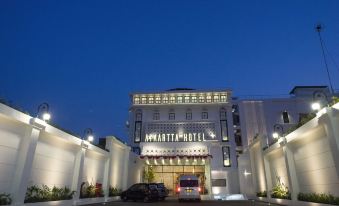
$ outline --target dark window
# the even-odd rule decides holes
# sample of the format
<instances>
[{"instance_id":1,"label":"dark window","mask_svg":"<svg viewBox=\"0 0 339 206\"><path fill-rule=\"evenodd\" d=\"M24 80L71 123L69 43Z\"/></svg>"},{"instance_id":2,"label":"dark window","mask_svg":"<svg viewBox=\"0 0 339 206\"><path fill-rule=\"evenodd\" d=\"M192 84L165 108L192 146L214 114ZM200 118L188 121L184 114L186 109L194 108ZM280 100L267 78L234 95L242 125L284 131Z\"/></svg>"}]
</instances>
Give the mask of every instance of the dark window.
<instances>
[{"instance_id":1,"label":"dark window","mask_svg":"<svg viewBox=\"0 0 339 206\"><path fill-rule=\"evenodd\" d=\"M186 115L186 120L192 120L192 113L191 112L187 112Z\"/></svg>"},{"instance_id":2,"label":"dark window","mask_svg":"<svg viewBox=\"0 0 339 206\"><path fill-rule=\"evenodd\" d=\"M169 113L169 120L175 120L175 113Z\"/></svg>"},{"instance_id":3,"label":"dark window","mask_svg":"<svg viewBox=\"0 0 339 206\"><path fill-rule=\"evenodd\" d=\"M285 123L289 123L290 121L289 120L289 116L287 111L284 111L282 114L283 118L283 122Z\"/></svg>"},{"instance_id":4,"label":"dark window","mask_svg":"<svg viewBox=\"0 0 339 206\"><path fill-rule=\"evenodd\" d=\"M226 120L227 119L227 115L226 111L222 110L221 112L220 110L220 120Z\"/></svg>"},{"instance_id":5,"label":"dark window","mask_svg":"<svg viewBox=\"0 0 339 206\"><path fill-rule=\"evenodd\" d=\"M212 182L212 187L226 187L226 179L213 179L211 180Z\"/></svg>"},{"instance_id":6,"label":"dark window","mask_svg":"<svg viewBox=\"0 0 339 206\"><path fill-rule=\"evenodd\" d=\"M156 113L153 113L153 120L159 120L160 118L160 114L158 112L154 112Z\"/></svg>"},{"instance_id":7,"label":"dark window","mask_svg":"<svg viewBox=\"0 0 339 206\"><path fill-rule=\"evenodd\" d=\"M136 115L136 121L142 121L142 113L141 112L137 112Z\"/></svg>"},{"instance_id":8,"label":"dark window","mask_svg":"<svg viewBox=\"0 0 339 206\"><path fill-rule=\"evenodd\" d=\"M230 150L229 146L224 146L222 147L223 157L223 163L224 167L229 167L231 166L230 151Z\"/></svg>"},{"instance_id":9,"label":"dark window","mask_svg":"<svg viewBox=\"0 0 339 206\"><path fill-rule=\"evenodd\" d=\"M199 187L199 185L198 180L181 180L180 183L180 187Z\"/></svg>"},{"instance_id":10,"label":"dark window","mask_svg":"<svg viewBox=\"0 0 339 206\"><path fill-rule=\"evenodd\" d=\"M134 142L140 142L141 140L141 134L142 122L140 121L136 121L135 124L134 138Z\"/></svg>"},{"instance_id":11,"label":"dark window","mask_svg":"<svg viewBox=\"0 0 339 206\"><path fill-rule=\"evenodd\" d=\"M208 119L208 112L202 112L202 119Z\"/></svg>"},{"instance_id":12,"label":"dark window","mask_svg":"<svg viewBox=\"0 0 339 206\"><path fill-rule=\"evenodd\" d=\"M228 131L227 124L227 120L222 120L220 121L221 133L222 137L222 141L226 141L230 140L228 138Z\"/></svg>"}]
</instances>

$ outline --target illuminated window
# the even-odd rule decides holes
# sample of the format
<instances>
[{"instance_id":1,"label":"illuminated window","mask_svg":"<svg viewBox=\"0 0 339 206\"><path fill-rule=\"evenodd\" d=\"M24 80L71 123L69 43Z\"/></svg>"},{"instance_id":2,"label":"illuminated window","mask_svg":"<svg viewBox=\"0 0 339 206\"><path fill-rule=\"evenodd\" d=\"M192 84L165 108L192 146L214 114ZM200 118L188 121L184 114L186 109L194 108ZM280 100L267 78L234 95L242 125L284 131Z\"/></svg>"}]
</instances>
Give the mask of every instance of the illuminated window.
<instances>
[{"instance_id":1,"label":"illuminated window","mask_svg":"<svg viewBox=\"0 0 339 206\"><path fill-rule=\"evenodd\" d=\"M183 103L183 97L182 96L178 96L177 99L177 103Z\"/></svg>"},{"instance_id":2,"label":"illuminated window","mask_svg":"<svg viewBox=\"0 0 339 206\"><path fill-rule=\"evenodd\" d=\"M196 96L192 96L191 99L192 104L193 103L197 103L197 97Z\"/></svg>"},{"instance_id":3,"label":"illuminated window","mask_svg":"<svg viewBox=\"0 0 339 206\"><path fill-rule=\"evenodd\" d=\"M208 119L208 112L202 112L202 119Z\"/></svg>"},{"instance_id":4,"label":"illuminated window","mask_svg":"<svg viewBox=\"0 0 339 206\"><path fill-rule=\"evenodd\" d=\"M224 146L222 147L223 159L223 163L224 167L230 167L231 165L230 154L230 150L229 146Z\"/></svg>"},{"instance_id":5,"label":"illuminated window","mask_svg":"<svg viewBox=\"0 0 339 206\"><path fill-rule=\"evenodd\" d=\"M149 105L150 104L154 104L154 98L153 97L149 97L148 100Z\"/></svg>"},{"instance_id":6,"label":"illuminated window","mask_svg":"<svg viewBox=\"0 0 339 206\"><path fill-rule=\"evenodd\" d=\"M142 97L141 100L142 105L143 104L147 104L147 98L146 97Z\"/></svg>"},{"instance_id":7,"label":"illuminated window","mask_svg":"<svg viewBox=\"0 0 339 206\"><path fill-rule=\"evenodd\" d=\"M220 98L220 102L227 102L227 99L226 95L221 95Z\"/></svg>"},{"instance_id":8,"label":"illuminated window","mask_svg":"<svg viewBox=\"0 0 339 206\"><path fill-rule=\"evenodd\" d=\"M219 95L214 95L213 98L213 102L219 102Z\"/></svg>"},{"instance_id":9,"label":"illuminated window","mask_svg":"<svg viewBox=\"0 0 339 206\"><path fill-rule=\"evenodd\" d=\"M204 103L205 101L205 100L204 96L199 96L199 103Z\"/></svg>"},{"instance_id":10,"label":"illuminated window","mask_svg":"<svg viewBox=\"0 0 339 206\"><path fill-rule=\"evenodd\" d=\"M166 104L168 103L168 98L169 97L165 96L163 98L163 103Z\"/></svg>"},{"instance_id":11,"label":"illuminated window","mask_svg":"<svg viewBox=\"0 0 339 206\"><path fill-rule=\"evenodd\" d=\"M226 142L229 141L228 135L227 120L221 120L220 123L221 131L222 141Z\"/></svg>"},{"instance_id":12,"label":"illuminated window","mask_svg":"<svg viewBox=\"0 0 339 206\"><path fill-rule=\"evenodd\" d=\"M155 102L156 104L160 104L161 102L161 98L159 96L155 98Z\"/></svg>"},{"instance_id":13,"label":"illuminated window","mask_svg":"<svg viewBox=\"0 0 339 206\"><path fill-rule=\"evenodd\" d=\"M154 114L153 112L153 120L159 120L160 118L160 113L159 112L155 112Z\"/></svg>"},{"instance_id":14,"label":"illuminated window","mask_svg":"<svg viewBox=\"0 0 339 206\"><path fill-rule=\"evenodd\" d=\"M140 98L139 97L135 97L134 100L134 104L140 104Z\"/></svg>"},{"instance_id":15,"label":"illuminated window","mask_svg":"<svg viewBox=\"0 0 339 206\"><path fill-rule=\"evenodd\" d=\"M141 134L142 122L140 121L136 121L135 124L134 138L134 142L140 142L141 140Z\"/></svg>"},{"instance_id":16,"label":"illuminated window","mask_svg":"<svg viewBox=\"0 0 339 206\"><path fill-rule=\"evenodd\" d=\"M207 95L206 100L207 103L211 103L212 102L212 98L211 95Z\"/></svg>"},{"instance_id":17,"label":"illuminated window","mask_svg":"<svg viewBox=\"0 0 339 206\"><path fill-rule=\"evenodd\" d=\"M169 120L175 120L175 113L169 113Z\"/></svg>"},{"instance_id":18,"label":"illuminated window","mask_svg":"<svg viewBox=\"0 0 339 206\"><path fill-rule=\"evenodd\" d=\"M190 101L190 97L189 96L185 96L184 99L185 103L189 103Z\"/></svg>"},{"instance_id":19,"label":"illuminated window","mask_svg":"<svg viewBox=\"0 0 339 206\"><path fill-rule=\"evenodd\" d=\"M175 103L175 97L173 96L170 97L170 102L171 104Z\"/></svg>"}]
</instances>

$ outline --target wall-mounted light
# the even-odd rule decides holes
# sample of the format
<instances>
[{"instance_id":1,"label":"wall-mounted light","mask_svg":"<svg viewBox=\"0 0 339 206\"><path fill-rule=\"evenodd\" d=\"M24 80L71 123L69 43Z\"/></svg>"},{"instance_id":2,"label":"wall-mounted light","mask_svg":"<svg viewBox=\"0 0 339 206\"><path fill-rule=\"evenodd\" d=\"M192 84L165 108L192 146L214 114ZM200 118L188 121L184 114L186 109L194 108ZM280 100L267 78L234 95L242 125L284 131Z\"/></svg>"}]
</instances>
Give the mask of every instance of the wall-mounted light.
<instances>
[{"instance_id":1,"label":"wall-mounted light","mask_svg":"<svg viewBox=\"0 0 339 206\"><path fill-rule=\"evenodd\" d=\"M312 103L311 106L312 110L319 111L321 107L320 103L316 102Z\"/></svg>"},{"instance_id":2,"label":"wall-mounted light","mask_svg":"<svg viewBox=\"0 0 339 206\"><path fill-rule=\"evenodd\" d=\"M279 138L279 134L276 132L275 131L272 135L274 139L278 139Z\"/></svg>"},{"instance_id":3,"label":"wall-mounted light","mask_svg":"<svg viewBox=\"0 0 339 206\"><path fill-rule=\"evenodd\" d=\"M51 114L49 112L49 107L48 103L43 103L39 105L38 110L38 117L42 118L43 120L48 122L51 118Z\"/></svg>"},{"instance_id":4,"label":"wall-mounted light","mask_svg":"<svg viewBox=\"0 0 339 206\"><path fill-rule=\"evenodd\" d=\"M84 135L83 139L84 139L90 142L93 142L94 140L93 132L91 128L88 128L84 130Z\"/></svg>"}]
</instances>

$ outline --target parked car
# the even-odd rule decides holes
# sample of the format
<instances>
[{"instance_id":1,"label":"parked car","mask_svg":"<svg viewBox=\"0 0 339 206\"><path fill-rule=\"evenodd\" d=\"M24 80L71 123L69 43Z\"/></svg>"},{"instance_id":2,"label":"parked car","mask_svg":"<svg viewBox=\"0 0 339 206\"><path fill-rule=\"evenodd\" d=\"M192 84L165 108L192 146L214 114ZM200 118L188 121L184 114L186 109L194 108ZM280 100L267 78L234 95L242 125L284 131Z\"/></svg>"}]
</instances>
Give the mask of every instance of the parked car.
<instances>
[{"instance_id":1,"label":"parked car","mask_svg":"<svg viewBox=\"0 0 339 206\"><path fill-rule=\"evenodd\" d=\"M195 200L200 201L201 199L200 195L201 189L199 186L199 178L193 175L184 175L179 178L179 184L177 188L178 195L178 199L179 201L188 200Z\"/></svg>"},{"instance_id":2,"label":"parked car","mask_svg":"<svg viewBox=\"0 0 339 206\"><path fill-rule=\"evenodd\" d=\"M134 200L134 201L141 200L145 202L148 202L153 200L157 200L159 199L159 195L157 187L155 185L147 183L140 183L132 185L128 190L122 192L120 196L123 201Z\"/></svg>"},{"instance_id":3,"label":"parked car","mask_svg":"<svg viewBox=\"0 0 339 206\"><path fill-rule=\"evenodd\" d=\"M166 200L164 199L168 196L169 192L167 188L165 187L164 183L151 183L151 185L153 185L157 187L158 192L159 196L159 200Z\"/></svg>"}]
</instances>

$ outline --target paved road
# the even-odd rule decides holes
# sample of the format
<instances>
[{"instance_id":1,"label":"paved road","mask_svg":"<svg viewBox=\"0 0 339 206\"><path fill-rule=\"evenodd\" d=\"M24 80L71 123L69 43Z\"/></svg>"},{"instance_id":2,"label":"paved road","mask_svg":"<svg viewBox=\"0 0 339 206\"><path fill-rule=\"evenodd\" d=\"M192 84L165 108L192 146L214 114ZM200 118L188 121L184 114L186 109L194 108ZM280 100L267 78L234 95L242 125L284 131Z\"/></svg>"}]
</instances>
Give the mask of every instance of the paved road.
<instances>
[{"instance_id":1,"label":"paved road","mask_svg":"<svg viewBox=\"0 0 339 206\"><path fill-rule=\"evenodd\" d=\"M167 200L163 202L152 202L148 203L138 202L116 202L104 203L88 205L89 206L155 206L159 205L164 206L264 206L271 205L273 206L275 204L270 204L262 202L242 201L211 201L191 202L179 202L175 200Z\"/></svg>"}]
</instances>

